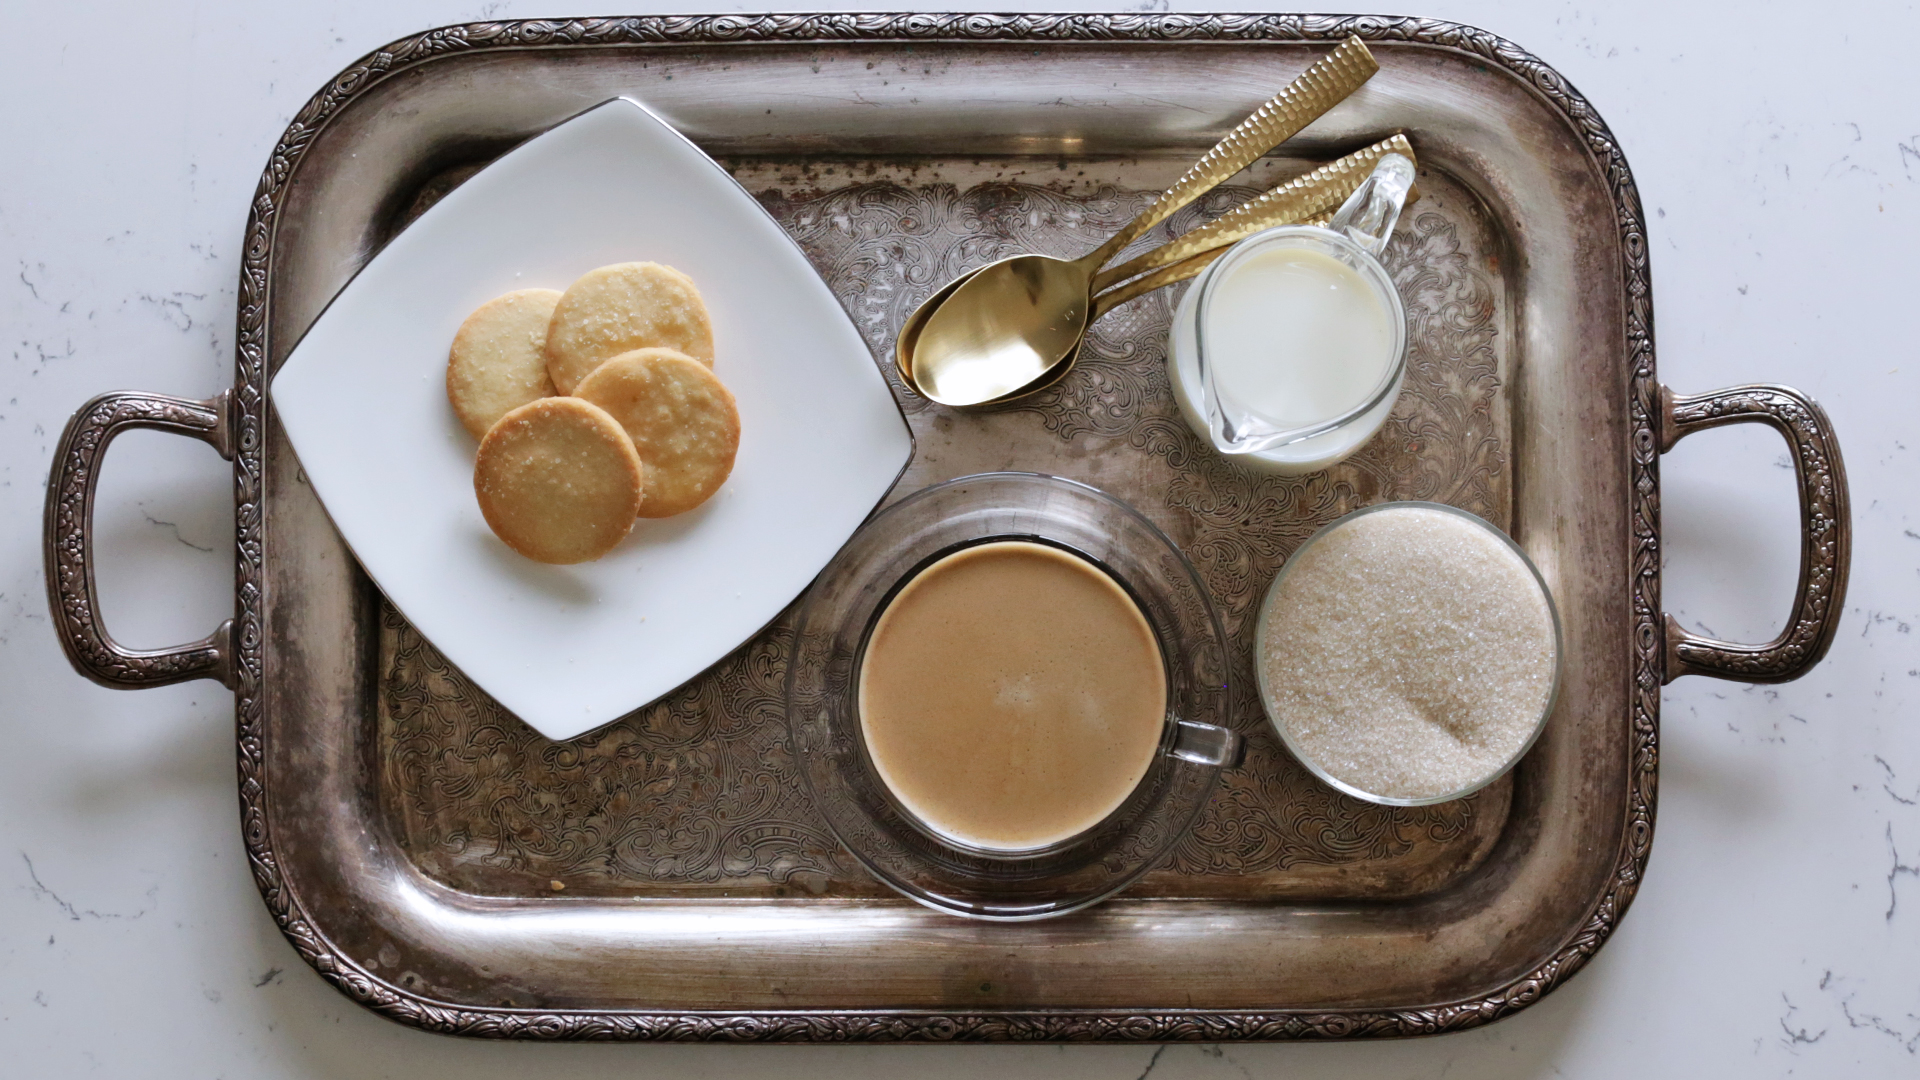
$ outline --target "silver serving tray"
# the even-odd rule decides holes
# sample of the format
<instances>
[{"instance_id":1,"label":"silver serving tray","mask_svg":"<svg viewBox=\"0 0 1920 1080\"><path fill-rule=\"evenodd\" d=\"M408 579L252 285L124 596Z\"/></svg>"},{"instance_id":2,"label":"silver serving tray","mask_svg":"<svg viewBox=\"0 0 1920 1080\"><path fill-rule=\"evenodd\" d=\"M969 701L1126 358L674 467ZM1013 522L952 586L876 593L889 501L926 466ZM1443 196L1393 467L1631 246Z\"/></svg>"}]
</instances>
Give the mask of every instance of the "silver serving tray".
<instances>
[{"instance_id":1,"label":"silver serving tray","mask_svg":"<svg viewBox=\"0 0 1920 1080\"><path fill-rule=\"evenodd\" d=\"M1607 938L1636 891L1652 839L1660 685L1686 672L1760 681L1794 678L1825 653L1845 594L1849 532L1844 471L1825 414L1794 390L1760 385L1677 398L1655 382L1642 210L1626 163L1603 121L1557 73L1513 45L1474 29L1416 19L1281 16L782 15L481 23L421 33L363 58L314 97L277 145L252 206L244 256L235 387L206 403L135 393L102 395L76 413L56 454L47 507L48 588L69 659L92 679L126 688L213 677L236 689L244 838L265 903L302 956L347 995L388 1017L444 1033L541 1038L785 1040L1205 1040L1406 1035L1477 1026L1529 1005L1580 968ZM982 468L1030 468L1085 479L1135 503L1186 548L1214 592L1237 648L1230 685L1251 752L1165 867L1099 909L1035 925L969 924L891 897L835 846L794 782L780 709L785 620L667 699L572 743L547 743L501 712L382 601L329 524L264 402L267 379L334 294L415 213L518 141L613 95L638 96L724 162L797 238L866 334L882 370L900 318L955 272L1012 249L1076 254L1115 226L1284 80L1349 32L1367 38L1383 68L1372 82L1247 178L1256 186L1398 129L1415 142L1424 194L1387 255L1413 320L1410 382L1387 429L1356 459L1305 479L1254 478L1212 456L1177 419L1159 363L1172 295L1136 300L1100 323L1079 367L1048 393L997 412L954 414L896 390L919 446L898 493ZM1361 805L1314 783L1263 729L1246 664L1252 605L1279 562L1318 525L1359 504L1410 496L1449 501L1502 523L1543 569L1566 620L1567 678L1546 734L1511 777L1464 801L1408 811ZM140 654L115 645L97 618L88 527L99 461L117 431L154 427L206 439L236 463L236 616L199 644ZM1797 461L1805 535L1802 579L1786 632L1764 647L1701 640L1661 617L1658 455L1690 430L1751 419L1779 427ZM1171 224L1188 225L1253 189L1242 184Z\"/></svg>"}]
</instances>

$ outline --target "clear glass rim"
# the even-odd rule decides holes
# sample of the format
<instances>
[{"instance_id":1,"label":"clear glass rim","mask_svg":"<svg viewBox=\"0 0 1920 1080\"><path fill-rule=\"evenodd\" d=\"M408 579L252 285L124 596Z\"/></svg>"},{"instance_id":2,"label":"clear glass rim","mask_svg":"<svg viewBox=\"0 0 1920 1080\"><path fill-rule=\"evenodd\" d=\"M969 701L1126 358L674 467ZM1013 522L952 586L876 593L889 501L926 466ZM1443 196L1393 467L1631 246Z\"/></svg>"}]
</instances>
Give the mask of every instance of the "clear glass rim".
<instances>
[{"instance_id":1,"label":"clear glass rim","mask_svg":"<svg viewBox=\"0 0 1920 1080\"><path fill-rule=\"evenodd\" d=\"M963 540L929 555L891 586L869 616L854 658L852 677L859 751L867 767L881 780L878 792L892 804L902 819L926 834L930 838L975 858L1012 861L1037 858L1068 849L1080 838L1094 832L1126 810L1136 791L1146 785L1154 759L1133 787L1101 818L1069 835L1038 844L1016 847L993 847L972 843L933 824L899 797L874 757L867 739L865 720L859 707L859 689L873 632L900 592L934 566L965 551L998 543L1030 543L1067 553L1111 581L1133 603L1149 626L1167 687L1162 705L1162 731L1154 750L1155 759L1168 753L1177 734L1178 712L1173 703L1174 681L1165 637L1168 631L1157 623L1128 580L1102 560L1071 545L1042 535L1008 533ZM1081 485L1132 512L1133 508L1096 489Z\"/></svg>"},{"instance_id":2,"label":"clear glass rim","mask_svg":"<svg viewBox=\"0 0 1920 1080\"><path fill-rule=\"evenodd\" d=\"M1255 677L1263 715L1291 756L1321 781L1349 796L1380 805L1412 807L1428 806L1460 799L1479 791L1511 771L1540 738L1557 705L1565 668L1565 646L1560 615L1552 592L1534 561L1508 534L1477 514L1442 503L1422 500L1403 500L1379 503L1347 512L1316 531L1291 554L1269 587L1256 615L1254 646ZM1325 768L1294 741L1283 722L1271 712L1267 666L1260 661L1265 652L1265 629L1283 583L1305 552L1330 533L1355 518L1385 511L1410 508L1436 510L1470 522L1499 539L1524 565L1539 588L1547 606L1553 634L1554 654L1550 691L1527 739L1497 768L1461 788L1437 795L1413 798L1380 795L1366 791L1329 773Z\"/></svg>"},{"instance_id":3,"label":"clear glass rim","mask_svg":"<svg viewBox=\"0 0 1920 1080\"><path fill-rule=\"evenodd\" d=\"M1340 429L1366 415L1397 390L1408 360L1405 305L1380 260L1347 237L1319 225L1281 225L1250 235L1235 243L1228 253L1206 268L1198 285L1199 293L1194 316L1195 353L1202 391L1201 411L1204 416L1207 381L1207 328L1215 295L1215 286L1231 268L1269 245L1287 241L1307 240L1333 247L1347 255L1388 307L1388 322L1393 341L1392 358L1381 380L1359 405L1327 420L1283 431L1275 440L1260 450L1289 445ZM1235 451L1228 454L1253 454L1259 450Z\"/></svg>"}]
</instances>

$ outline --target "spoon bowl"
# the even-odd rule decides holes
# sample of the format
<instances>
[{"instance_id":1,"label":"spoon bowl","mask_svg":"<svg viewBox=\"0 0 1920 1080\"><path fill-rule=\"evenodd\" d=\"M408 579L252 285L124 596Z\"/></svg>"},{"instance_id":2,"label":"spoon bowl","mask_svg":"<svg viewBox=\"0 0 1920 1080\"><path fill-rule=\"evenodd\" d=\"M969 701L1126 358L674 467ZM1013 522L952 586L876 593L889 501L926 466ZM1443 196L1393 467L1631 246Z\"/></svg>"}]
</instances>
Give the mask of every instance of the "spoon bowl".
<instances>
[{"instance_id":1,"label":"spoon bowl","mask_svg":"<svg viewBox=\"0 0 1920 1080\"><path fill-rule=\"evenodd\" d=\"M1019 255L982 268L932 297L909 323L913 332L913 344L907 345L908 329L904 327L897 351L910 384L935 402L955 407L982 404L1003 397L1045 376L1072 352L1086 328L1091 307L1092 278L1097 267L1084 259L1069 261L1038 255Z\"/></svg>"},{"instance_id":2,"label":"spoon bowl","mask_svg":"<svg viewBox=\"0 0 1920 1080\"><path fill-rule=\"evenodd\" d=\"M979 408L990 409L1009 404L1040 393L1059 384L1073 368L1082 350L1083 342L1078 344L1048 371L1036 380L1024 385L1005 395L982 404Z\"/></svg>"},{"instance_id":3,"label":"spoon bowl","mask_svg":"<svg viewBox=\"0 0 1920 1080\"><path fill-rule=\"evenodd\" d=\"M964 273L950 281L923 301L906 319L896 337L894 358L897 373L908 388L918 390L912 368L914 349L927 318L955 291L979 271L975 270Z\"/></svg>"},{"instance_id":4,"label":"spoon bowl","mask_svg":"<svg viewBox=\"0 0 1920 1080\"><path fill-rule=\"evenodd\" d=\"M913 352L928 316L949 296L979 271L974 271L957 277L924 301L904 322L896 338L895 360L897 372L908 387L917 388L911 368ZM1077 346L1041 377L996 398L974 403L971 407L990 408L1026 397L1058 384L1077 360L1079 350Z\"/></svg>"}]
</instances>

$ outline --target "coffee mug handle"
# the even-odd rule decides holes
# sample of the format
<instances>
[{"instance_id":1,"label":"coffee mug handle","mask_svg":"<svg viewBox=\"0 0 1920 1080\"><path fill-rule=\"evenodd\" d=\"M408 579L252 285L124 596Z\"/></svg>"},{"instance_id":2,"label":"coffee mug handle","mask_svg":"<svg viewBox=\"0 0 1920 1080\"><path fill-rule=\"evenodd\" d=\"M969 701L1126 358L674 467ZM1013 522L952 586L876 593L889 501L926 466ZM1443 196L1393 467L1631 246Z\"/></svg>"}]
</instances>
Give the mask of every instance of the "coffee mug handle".
<instances>
[{"instance_id":1,"label":"coffee mug handle","mask_svg":"<svg viewBox=\"0 0 1920 1080\"><path fill-rule=\"evenodd\" d=\"M1415 181L1414 163L1402 154L1388 153L1381 156L1370 175L1335 212L1327 227L1352 241L1376 258L1385 248Z\"/></svg>"},{"instance_id":2,"label":"coffee mug handle","mask_svg":"<svg viewBox=\"0 0 1920 1080\"><path fill-rule=\"evenodd\" d=\"M1181 760L1214 767L1231 767L1239 764L1244 754L1243 740L1239 734L1227 728L1177 719L1175 737L1170 753Z\"/></svg>"}]
</instances>

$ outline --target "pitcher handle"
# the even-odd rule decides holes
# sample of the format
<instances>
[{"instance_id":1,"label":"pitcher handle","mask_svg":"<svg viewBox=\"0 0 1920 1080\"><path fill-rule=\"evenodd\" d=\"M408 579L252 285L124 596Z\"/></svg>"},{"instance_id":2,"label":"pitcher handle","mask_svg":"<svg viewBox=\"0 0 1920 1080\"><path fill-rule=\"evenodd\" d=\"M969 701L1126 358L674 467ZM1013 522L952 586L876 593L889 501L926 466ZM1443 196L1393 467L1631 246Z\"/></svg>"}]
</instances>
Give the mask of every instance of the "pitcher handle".
<instances>
[{"instance_id":1,"label":"pitcher handle","mask_svg":"<svg viewBox=\"0 0 1920 1080\"><path fill-rule=\"evenodd\" d=\"M1389 153L1381 156L1370 175L1337 210L1328 224L1328 228L1347 237L1376 258L1385 248L1415 182L1415 166L1409 158L1399 153Z\"/></svg>"}]
</instances>

